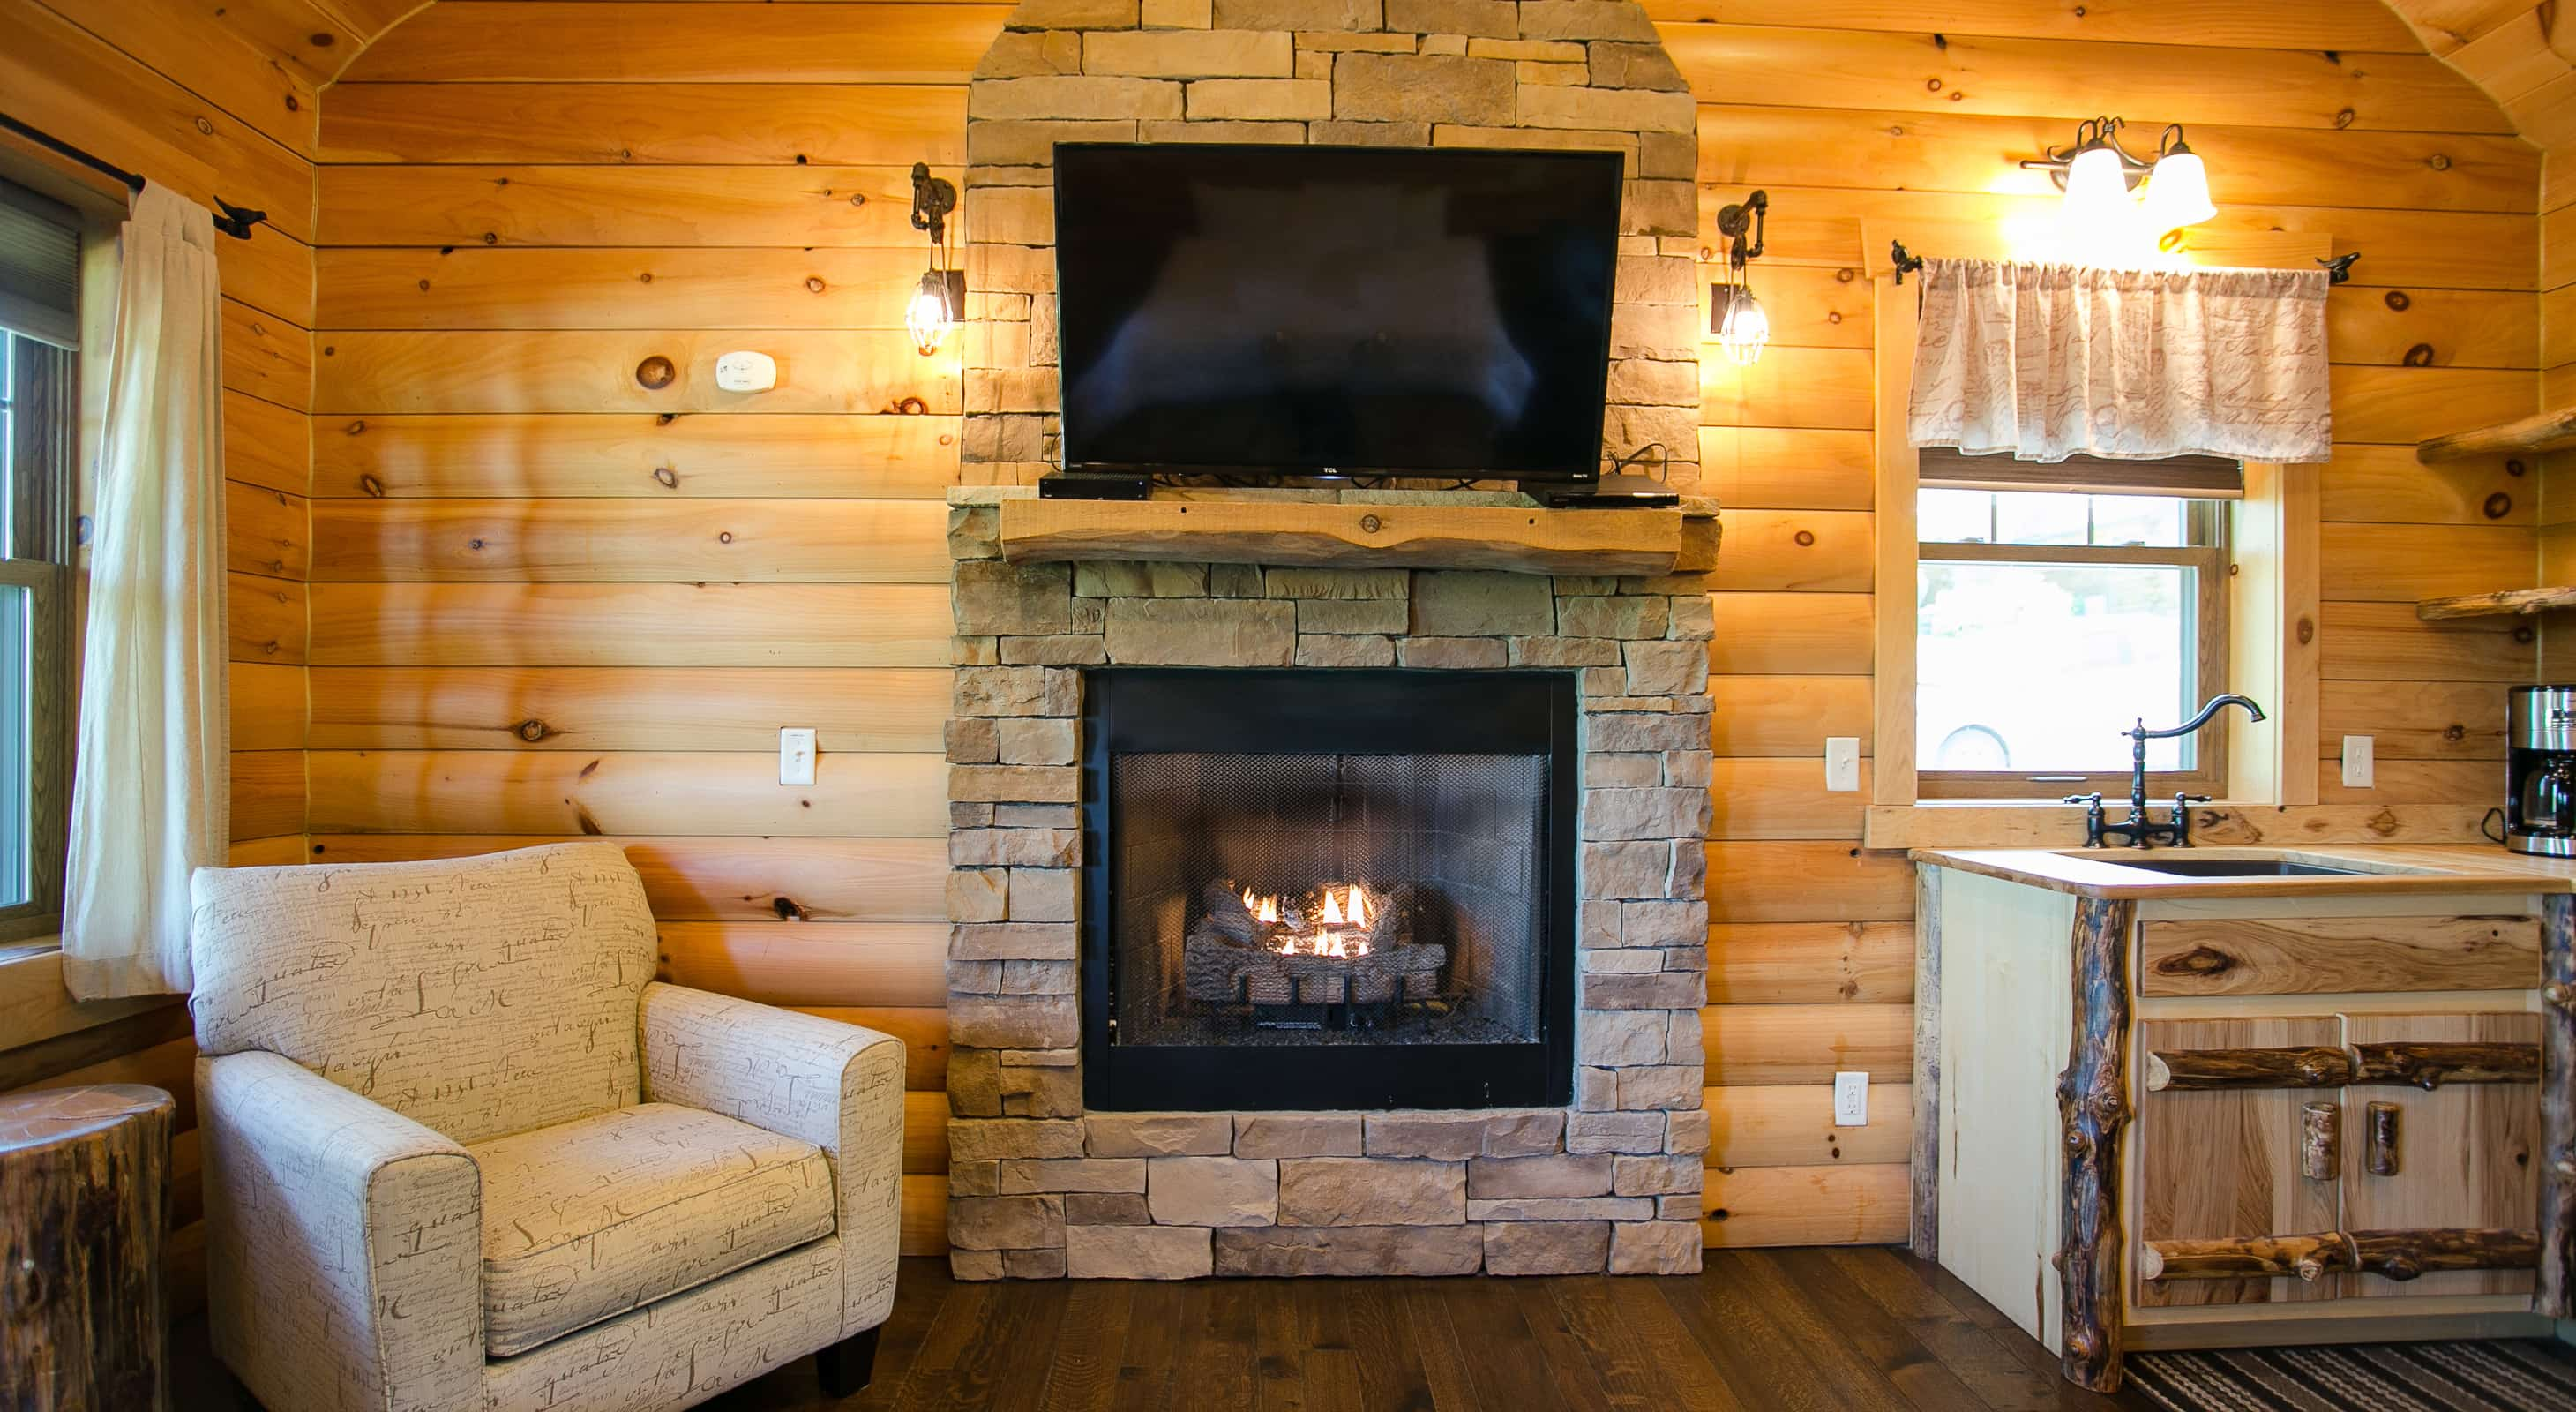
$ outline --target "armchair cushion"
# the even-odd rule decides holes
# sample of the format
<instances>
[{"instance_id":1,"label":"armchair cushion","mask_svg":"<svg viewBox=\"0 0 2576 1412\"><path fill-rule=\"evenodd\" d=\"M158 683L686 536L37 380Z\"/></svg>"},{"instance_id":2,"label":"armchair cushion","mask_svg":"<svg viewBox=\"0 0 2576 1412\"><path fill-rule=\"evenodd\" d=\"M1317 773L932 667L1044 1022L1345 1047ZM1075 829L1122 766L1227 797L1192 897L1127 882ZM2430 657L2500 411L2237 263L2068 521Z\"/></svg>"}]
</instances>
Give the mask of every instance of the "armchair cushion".
<instances>
[{"instance_id":1,"label":"armchair cushion","mask_svg":"<svg viewBox=\"0 0 2576 1412\"><path fill-rule=\"evenodd\" d=\"M664 1103L648 1103L475 1145L469 1149L483 1174L483 1297L488 1348L492 1356L510 1356L835 1232L834 1181L820 1148L716 1113Z\"/></svg>"}]
</instances>

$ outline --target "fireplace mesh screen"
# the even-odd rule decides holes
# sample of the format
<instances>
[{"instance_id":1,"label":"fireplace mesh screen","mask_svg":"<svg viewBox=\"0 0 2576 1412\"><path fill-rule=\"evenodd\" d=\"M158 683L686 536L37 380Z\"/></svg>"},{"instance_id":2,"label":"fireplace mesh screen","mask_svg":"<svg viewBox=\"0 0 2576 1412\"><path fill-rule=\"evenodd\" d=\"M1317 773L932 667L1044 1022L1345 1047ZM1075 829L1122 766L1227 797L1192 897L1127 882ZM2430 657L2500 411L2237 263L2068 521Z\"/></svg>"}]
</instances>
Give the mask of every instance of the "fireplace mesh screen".
<instances>
[{"instance_id":1,"label":"fireplace mesh screen","mask_svg":"<svg viewBox=\"0 0 2576 1412\"><path fill-rule=\"evenodd\" d=\"M1544 857L1546 758L1538 755L1133 753L1113 756L1108 770L1117 846L1112 858L1112 988L1119 1046L1170 1044L1538 1043L1546 914Z\"/></svg>"}]
</instances>

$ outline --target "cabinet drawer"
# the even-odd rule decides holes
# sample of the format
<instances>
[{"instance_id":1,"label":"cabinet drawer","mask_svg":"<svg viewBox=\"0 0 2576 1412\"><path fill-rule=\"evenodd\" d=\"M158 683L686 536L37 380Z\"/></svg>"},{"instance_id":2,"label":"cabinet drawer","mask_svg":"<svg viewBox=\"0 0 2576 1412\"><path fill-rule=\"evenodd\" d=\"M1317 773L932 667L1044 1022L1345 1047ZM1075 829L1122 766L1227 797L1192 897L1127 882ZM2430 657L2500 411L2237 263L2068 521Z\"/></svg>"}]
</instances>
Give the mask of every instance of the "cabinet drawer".
<instances>
[{"instance_id":1,"label":"cabinet drawer","mask_svg":"<svg viewBox=\"0 0 2576 1412\"><path fill-rule=\"evenodd\" d=\"M2184 996L2517 989L2539 984L2539 926L2536 918L2519 915L2465 916L2149 920L2138 926L2141 995Z\"/></svg>"}]
</instances>

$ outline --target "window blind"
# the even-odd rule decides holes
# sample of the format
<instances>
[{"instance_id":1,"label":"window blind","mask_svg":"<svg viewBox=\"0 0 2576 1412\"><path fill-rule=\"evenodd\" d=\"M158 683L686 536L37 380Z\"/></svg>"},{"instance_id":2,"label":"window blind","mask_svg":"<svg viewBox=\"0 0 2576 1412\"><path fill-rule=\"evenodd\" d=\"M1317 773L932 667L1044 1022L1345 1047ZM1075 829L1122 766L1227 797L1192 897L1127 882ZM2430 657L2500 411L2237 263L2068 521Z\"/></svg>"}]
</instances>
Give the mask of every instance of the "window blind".
<instances>
[{"instance_id":1,"label":"window blind","mask_svg":"<svg viewBox=\"0 0 2576 1412\"><path fill-rule=\"evenodd\" d=\"M66 349L78 348L77 296L79 277L79 224L70 208L16 185L0 180L0 329Z\"/></svg>"},{"instance_id":2,"label":"window blind","mask_svg":"<svg viewBox=\"0 0 2576 1412\"><path fill-rule=\"evenodd\" d=\"M2026 462L2004 454L1969 455L1948 447L1920 448L1919 481L1926 488L1996 491L2140 495L2206 499L2241 499L2245 491L2241 462L2221 457L2192 455L2149 460L2121 460L2077 454L2055 463Z\"/></svg>"}]
</instances>

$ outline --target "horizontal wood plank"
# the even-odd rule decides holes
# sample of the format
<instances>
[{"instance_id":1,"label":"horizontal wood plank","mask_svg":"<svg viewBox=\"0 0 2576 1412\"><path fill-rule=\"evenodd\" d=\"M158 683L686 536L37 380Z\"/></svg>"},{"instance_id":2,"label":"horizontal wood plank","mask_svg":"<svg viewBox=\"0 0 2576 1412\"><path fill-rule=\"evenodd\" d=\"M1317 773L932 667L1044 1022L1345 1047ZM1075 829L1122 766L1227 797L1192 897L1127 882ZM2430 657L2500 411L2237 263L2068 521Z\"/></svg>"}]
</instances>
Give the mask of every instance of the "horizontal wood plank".
<instances>
[{"instance_id":1,"label":"horizontal wood plank","mask_svg":"<svg viewBox=\"0 0 2576 1412\"><path fill-rule=\"evenodd\" d=\"M946 669L323 667L312 672L313 746L318 749L397 749L596 751L754 751L774 748L783 723L814 728L821 752L939 751L952 695L952 673ZM300 709L305 687L299 678L296 699Z\"/></svg>"},{"instance_id":2,"label":"horizontal wood plank","mask_svg":"<svg viewBox=\"0 0 2576 1412\"><path fill-rule=\"evenodd\" d=\"M934 838L815 838L698 836L607 837L620 846L641 875L653 914L663 921L782 921L906 923L945 922L945 840ZM317 863L367 863L470 856L583 838L578 835L315 834L310 845L311 860Z\"/></svg>"},{"instance_id":3,"label":"horizontal wood plank","mask_svg":"<svg viewBox=\"0 0 2576 1412\"><path fill-rule=\"evenodd\" d=\"M944 1096L949 1050L947 1020L944 1008L787 1007L809 1014L875 1030L902 1040L906 1049L906 1092L938 1091Z\"/></svg>"},{"instance_id":4,"label":"horizontal wood plank","mask_svg":"<svg viewBox=\"0 0 2576 1412\"><path fill-rule=\"evenodd\" d=\"M1831 1085L1713 1087L1705 1091L1704 1105L1709 1117L1711 1145L1706 1159L1709 1168L1739 1169L1756 1167L1903 1164L1909 1157L1912 1128L1912 1084L1903 1082L1873 1083L1868 1096L1868 1123L1844 1128L1834 1122L1834 1091Z\"/></svg>"},{"instance_id":5,"label":"horizontal wood plank","mask_svg":"<svg viewBox=\"0 0 2576 1412\"><path fill-rule=\"evenodd\" d=\"M2329 600L2400 602L2529 587L2537 564L2538 544L2534 530L2524 526L2355 524L2329 522L2320 527L2319 578L2321 596Z\"/></svg>"},{"instance_id":6,"label":"horizontal wood plank","mask_svg":"<svg viewBox=\"0 0 2576 1412\"><path fill-rule=\"evenodd\" d=\"M916 248L921 236L909 227L909 162L927 153L872 166L784 165L765 167L685 165L377 165L320 167L316 175L321 198L321 242L329 246L510 247L722 247L757 260L743 247ZM321 260L326 303L334 297L338 263ZM962 186L960 167L934 163L935 174Z\"/></svg>"},{"instance_id":7,"label":"horizontal wood plank","mask_svg":"<svg viewBox=\"0 0 2576 1412\"><path fill-rule=\"evenodd\" d=\"M1703 427L1699 430L1702 488L1720 501L1730 515L1738 509L1870 510L1873 506L1872 437L1863 431L1766 427Z\"/></svg>"},{"instance_id":8,"label":"horizontal wood plank","mask_svg":"<svg viewBox=\"0 0 2576 1412\"><path fill-rule=\"evenodd\" d=\"M307 660L307 586L295 581L237 573L228 574L227 593L228 655L231 661L299 664Z\"/></svg>"},{"instance_id":9,"label":"horizontal wood plank","mask_svg":"<svg viewBox=\"0 0 2576 1412\"><path fill-rule=\"evenodd\" d=\"M713 832L778 837L926 837L946 835L945 761L929 754L839 754L818 758L815 786L780 786L775 750L763 754L638 752L314 751L303 757L310 777L310 829L317 834L364 832L683 835Z\"/></svg>"},{"instance_id":10,"label":"horizontal wood plank","mask_svg":"<svg viewBox=\"0 0 2576 1412\"><path fill-rule=\"evenodd\" d=\"M1909 1169L1905 1163L1877 1165L1767 1166L1708 1172L1702 1198L1704 1242L1712 1248L1790 1245L1895 1244L1905 1241L1909 1222Z\"/></svg>"},{"instance_id":11,"label":"horizontal wood plank","mask_svg":"<svg viewBox=\"0 0 2576 1412\"><path fill-rule=\"evenodd\" d=\"M1807 757L1719 757L1712 764L1710 837L1714 839L1861 839L1864 806L1869 797L1870 765L1862 763L1859 791L1828 791L1822 759Z\"/></svg>"},{"instance_id":12,"label":"horizontal wood plank","mask_svg":"<svg viewBox=\"0 0 2576 1412\"><path fill-rule=\"evenodd\" d=\"M923 270L923 252L908 241L885 249L803 248L761 249L546 249L473 247L327 249L317 252L318 318L324 330L455 330L725 328L752 329L902 328L904 307Z\"/></svg>"},{"instance_id":13,"label":"horizontal wood plank","mask_svg":"<svg viewBox=\"0 0 2576 1412\"><path fill-rule=\"evenodd\" d=\"M963 83L1001 30L1009 6L959 3L885 3L791 6L705 1L667 6L668 15L647 18L577 0L444 0L407 21L395 42L372 47L342 72L341 83L489 81L562 84L648 80L663 83L754 82L841 85Z\"/></svg>"},{"instance_id":14,"label":"horizontal wood plank","mask_svg":"<svg viewBox=\"0 0 2576 1412\"><path fill-rule=\"evenodd\" d=\"M302 751L287 749L234 751L230 758L230 838L250 839L300 833L305 827L305 757Z\"/></svg>"},{"instance_id":15,"label":"horizontal wood plank","mask_svg":"<svg viewBox=\"0 0 2576 1412\"><path fill-rule=\"evenodd\" d=\"M1917 940L1911 921L1855 922L1817 921L1813 922L1718 924L1709 931L1708 997L1712 1005L1864 1003L1885 1005L1912 1001Z\"/></svg>"},{"instance_id":16,"label":"horizontal wood plank","mask_svg":"<svg viewBox=\"0 0 2576 1412\"><path fill-rule=\"evenodd\" d=\"M759 922L659 922L660 974L665 981L773 1005L934 1008L945 1004L948 928L941 923L861 924L772 921Z\"/></svg>"},{"instance_id":17,"label":"horizontal wood plank","mask_svg":"<svg viewBox=\"0 0 2576 1412\"><path fill-rule=\"evenodd\" d=\"M2510 470L2506 457L2494 456L2431 467L2420 464L2410 447L2345 443L2334 446L2332 459L2319 473L2319 514L2323 521L2459 525L2527 525L2534 522L2540 497L2537 477Z\"/></svg>"},{"instance_id":18,"label":"horizontal wood plank","mask_svg":"<svg viewBox=\"0 0 2576 1412\"><path fill-rule=\"evenodd\" d=\"M672 164L864 166L922 161L951 165L964 161L965 85L627 84L370 83L335 87L323 113L318 151L325 163L461 163Z\"/></svg>"},{"instance_id":19,"label":"horizontal wood plank","mask_svg":"<svg viewBox=\"0 0 2576 1412\"><path fill-rule=\"evenodd\" d=\"M223 394L224 470L229 480L299 496L307 494L311 486L311 421L305 413L250 395L228 390Z\"/></svg>"},{"instance_id":20,"label":"horizontal wood plank","mask_svg":"<svg viewBox=\"0 0 2576 1412\"><path fill-rule=\"evenodd\" d=\"M961 406L956 354L924 358L904 332L890 330L771 330L759 332L684 329L662 331L340 332L323 339L313 403L326 417L351 414L648 412L660 414L741 411L788 413L891 412L907 399L918 399L934 415L954 414ZM778 362L778 386L761 393L727 393L715 387L714 366L721 355L744 347L766 352ZM673 380L658 388L646 387L637 370L654 357L673 365Z\"/></svg>"},{"instance_id":21,"label":"horizontal wood plank","mask_svg":"<svg viewBox=\"0 0 2576 1412\"><path fill-rule=\"evenodd\" d=\"M1672 570L1685 545L1681 512L1655 509L1525 509L1496 506L1190 501L1117 502L1070 499L1016 499L1001 503L998 532L1001 556L1017 564L1110 560L1487 569L1568 574L1661 574Z\"/></svg>"},{"instance_id":22,"label":"horizontal wood plank","mask_svg":"<svg viewBox=\"0 0 2576 1412\"><path fill-rule=\"evenodd\" d=\"M948 665L952 620L945 585L706 584L627 585L319 584L311 586L314 661L321 665L807 666L923 667ZM792 636L776 630L789 622L799 627Z\"/></svg>"},{"instance_id":23,"label":"horizontal wood plank","mask_svg":"<svg viewBox=\"0 0 2576 1412\"><path fill-rule=\"evenodd\" d=\"M302 496L228 480L225 485L227 567L230 572L299 580L309 577L312 530L307 514L307 502Z\"/></svg>"},{"instance_id":24,"label":"horizontal wood plank","mask_svg":"<svg viewBox=\"0 0 2576 1412\"><path fill-rule=\"evenodd\" d=\"M2379 760L2439 760L2501 762L2505 752L2505 694L2489 683L2336 681L2322 683L2318 737L2340 759L2340 738L2355 734L2374 737L2374 752Z\"/></svg>"},{"instance_id":25,"label":"horizontal wood plank","mask_svg":"<svg viewBox=\"0 0 2576 1412\"><path fill-rule=\"evenodd\" d=\"M1868 592L1874 577L1872 517L1864 513L1806 510L1728 509L1723 516L1723 548L1718 558L1714 583L1722 591Z\"/></svg>"},{"instance_id":26,"label":"horizontal wood plank","mask_svg":"<svg viewBox=\"0 0 2576 1412\"><path fill-rule=\"evenodd\" d=\"M1830 1085L1836 1072L1861 1071L1881 1084L1906 1080L1912 1072L1913 1008L1911 1004L1835 1003L1818 1005L1713 1004L1702 1012L1709 1086L1756 1085Z\"/></svg>"},{"instance_id":27,"label":"horizontal wood plank","mask_svg":"<svg viewBox=\"0 0 2576 1412\"><path fill-rule=\"evenodd\" d=\"M2138 929L2140 993L2152 996L2253 995L2387 991L2432 991L2530 988L2540 982L2539 925L2535 917L2493 916L2197 920L2150 920Z\"/></svg>"},{"instance_id":28,"label":"horizontal wood plank","mask_svg":"<svg viewBox=\"0 0 2576 1412\"><path fill-rule=\"evenodd\" d=\"M2418 619L2412 603L2329 602L2321 605L2318 639L2320 676L2325 680L2354 679L2451 682L2518 682L2530 680L2536 669L2536 634L2526 622L2511 618L2477 618L2428 624Z\"/></svg>"},{"instance_id":29,"label":"horizontal wood plank","mask_svg":"<svg viewBox=\"0 0 2576 1412\"><path fill-rule=\"evenodd\" d=\"M1859 739L1859 752L1865 759L1874 753L1873 679L1861 676L1783 676L1713 675L1709 687L1712 700L1712 748L1721 757L1822 757L1826 736L1851 736Z\"/></svg>"},{"instance_id":30,"label":"horizontal wood plank","mask_svg":"<svg viewBox=\"0 0 2576 1412\"><path fill-rule=\"evenodd\" d=\"M1792 675L1867 675L1873 662L1874 601L1868 594L1739 592L1715 595L1716 634L1711 649L1712 670L1717 674Z\"/></svg>"},{"instance_id":31,"label":"horizontal wood plank","mask_svg":"<svg viewBox=\"0 0 2576 1412\"><path fill-rule=\"evenodd\" d=\"M307 744L307 691L304 667L269 663L233 662L227 673L231 746L236 750L302 750Z\"/></svg>"},{"instance_id":32,"label":"horizontal wood plank","mask_svg":"<svg viewBox=\"0 0 2576 1412\"><path fill-rule=\"evenodd\" d=\"M1843 842L1731 841L1713 843L1707 848L1709 913L1713 923L1906 921L1913 916L1914 866L1902 852L1870 852Z\"/></svg>"},{"instance_id":33,"label":"horizontal wood plank","mask_svg":"<svg viewBox=\"0 0 2576 1412\"><path fill-rule=\"evenodd\" d=\"M337 582L700 582L947 583L951 562L945 537L946 507L936 501L875 499L591 499L496 499L323 500L314 505L312 579Z\"/></svg>"},{"instance_id":34,"label":"horizontal wood plank","mask_svg":"<svg viewBox=\"0 0 2576 1412\"><path fill-rule=\"evenodd\" d=\"M642 497L731 498L848 496L940 499L957 474L957 418L925 415L659 414L376 416L319 419L315 431L313 490L318 497L453 498L500 497Z\"/></svg>"},{"instance_id":35,"label":"horizontal wood plank","mask_svg":"<svg viewBox=\"0 0 2576 1412\"><path fill-rule=\"evenodd\" d=\"M2057 39L2261 49L2337 49L2349 52L2422 53L2423 44L2393 10L2375 0L2316 0L2294 7L2251 7L2232 0L2157 0L2152 5L2063 5L2050 0L1945 0L1939 19L1945 32L2022 39ZM1658 22L1698 22L1737 25L1795 25L1837 30L1911 32L1922 28L1923 11L1900 0L1851 0L1822 11L1806 0L1643 0L1647 13Z\"/></svg>"}]
</instances>

